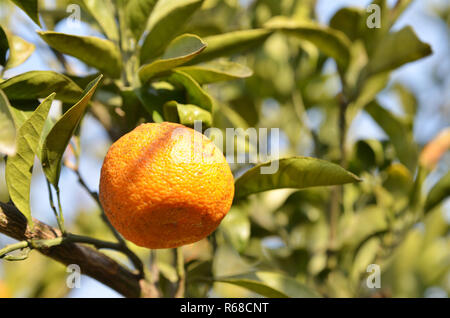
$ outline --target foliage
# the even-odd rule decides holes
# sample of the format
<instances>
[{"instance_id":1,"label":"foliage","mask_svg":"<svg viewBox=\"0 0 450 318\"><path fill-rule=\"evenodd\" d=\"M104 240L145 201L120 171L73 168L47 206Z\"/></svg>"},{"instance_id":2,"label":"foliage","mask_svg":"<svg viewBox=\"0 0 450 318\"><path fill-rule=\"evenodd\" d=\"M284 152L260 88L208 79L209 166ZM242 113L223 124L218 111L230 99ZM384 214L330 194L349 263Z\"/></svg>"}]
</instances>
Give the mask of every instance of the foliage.
<instances>
[{"instance_id":1,"label":"foliage","mask_svg":"<svg viewBox=\"0 0 450 318\"><path fill-rule=\"evenodd\" d=\"M439 208L449 193L448 172L427 194L422 188L433 167L419 159L420 146L413 138L413 126L417 108L415 97L405 86L388 86L391 71L432 54L430 46L421 41L410 27L394 30L390 29L411 1L399 0L393 8L388 7L385 0L374 0L381 8L381 29L366 28L367 11L357 8L344 8L335 13L328 26L316 22L313 1L255 0L247 9L234 0L188 0L112 1L80 0L83 16L101 36L85 36L55 32L55 26L66 18L59 13L68 5L67 1L56 1L56 8L39 8L38 1L13 1L42 29L36 32L53 52L63 72L32 70L4 79L4 72L20 65L30 57L38 43L30 43L14 34L16 26L2 24L0 30L0 64L2 68L0 83L0 152L6 157L6 179L10 198L31 223L30 188L33 166L40 161L48 183L51 204L62 232L66 231L59 197L61 169L66 167L80 173L64 156L67 147L79 158L80 125L85 115L95 117L113 141L143 122L175 121L193 128L195 120L202 120L205 128L279 128L286 138L282 148L282 159L274 158L280 168L276 174L261 174L259 169L274 162L232 164L236 182L236 199L231 210L217 231L206 240L182 248L185 264L180 264L175 255L167 250L152 251L150 264L147 250L132 246L132 250L142 259L164 296L174 296L174 286L186 276L185 297L214 296L317 297L397 296L422 296L427 287L440 286L450 292L444 281L448 274L450 255L448 227ZM348 129L355 117L365 110L388 136L386 140L365 139L352 143L347 139ZM47 271L30 285L29 296L64 295L68 290L55 287L61 280L60 268L54 268L55 276ZM98 238L108 230L94 213L79 213L75 223L66 225L70 230ZM376 97L385 88L401 96L403 115L393 114ZM367 266L374 263L382 268L382 290L366 289ZM13 277L24 270L6 265L9 284L16 295L21 295ZM91 71L87 74L74 73L67 55L75 58ZM323 118L321 125L312 128L307 119L310 110L319 110ZM54 119L48 116L53 99L62 102L62 114ZM42 265L43 260L34 256L24 262ZM57 191L58 207L54 204L51 186ZM332 74L324 69L330 63L333 67ZM114 254L115 258L124 263L123 255ZM323 187L346 184L341 187Z\"/></svg>"}]
</instances>

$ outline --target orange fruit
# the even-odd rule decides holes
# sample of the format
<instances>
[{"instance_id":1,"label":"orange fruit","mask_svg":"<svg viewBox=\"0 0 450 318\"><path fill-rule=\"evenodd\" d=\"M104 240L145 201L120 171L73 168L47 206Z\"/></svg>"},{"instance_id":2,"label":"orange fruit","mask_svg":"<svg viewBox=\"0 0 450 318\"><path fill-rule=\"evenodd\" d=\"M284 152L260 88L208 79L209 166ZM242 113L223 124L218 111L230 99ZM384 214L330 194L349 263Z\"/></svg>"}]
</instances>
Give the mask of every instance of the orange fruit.
<instances>
[{"instance_id":1,"label":"orange fruit","mask_svg":"<svg viewBox=\"0 0 450 318\"><path fill-rule=\"evenodd\" d=\"M128 240L140 246L154 249L161 248L171 248L199 241L213 232L230 209L234 194L234 180L230 168L221 151L203 134L179 124L164 122L158 123L142 124L116 141L109 149L102 166L99 193L101 203L106 215L114 227Z\"/></svg>"}]
</instances>

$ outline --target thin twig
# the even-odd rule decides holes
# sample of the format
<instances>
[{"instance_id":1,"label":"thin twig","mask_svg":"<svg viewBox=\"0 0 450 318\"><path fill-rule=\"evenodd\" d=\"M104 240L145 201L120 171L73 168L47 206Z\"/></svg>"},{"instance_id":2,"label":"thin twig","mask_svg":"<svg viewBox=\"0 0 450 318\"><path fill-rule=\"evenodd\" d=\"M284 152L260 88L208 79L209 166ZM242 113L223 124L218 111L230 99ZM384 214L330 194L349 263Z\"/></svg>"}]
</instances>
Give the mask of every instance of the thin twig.
<instances>
[{"instance_id":1,"label":"thin twig","mask_svg":"<svg viewBox=\"0 0 450 318\"><path fill-rule=\"evenodd\" d=\"M65 232L64 216L62 208L60 192L59 187L56 190L57 200L58 204L59 216L58 220L60 224L60 229L62 232L64 236L66 231Z\"/></svg>"},{"instance_id":2,"label":"thin twig","mask_svg":"<svg viewBox=\"0 0 450 318\"><path fill-rule=\"evenodd\" d=\"M52 191L50 182L46 179L47 187L49 195L49 200L51 208L54 213L55 217L56 217L58 226L62 233L65 233L65 229L63 221L60 216L62 213L60 209L60 213L59 214L54 203ZM59 195L59 191L57 194L58 198L58 204L60 208L61 209L60 199Z\"/></svg>"},{"instance_id":3,"label":"thin twig","mask_svg":"<svg viewBox=\"0 0 450 318\"><path fill-rule=\"evenodd\" d=\"M127 255L128 257L143 278L145 276L144 271L144 266L142 262L138 256L127 247L126 241L122 237L112 225L103 210L98 194L94 191L90 190L81 175L79 169L72 169L78 177L78 181L82 187L86 190L97 203L101 211L101 215L102 219L117 240L121 248L120 251Z\"/></svg>"},{"instance_id":4,"label":"thin twig","mask_svg":"<svg viewBox=\"0 0 450 318\"><path fill-rule=\"evenodd\" d=\"M174 295L175 298L183 298L185 293L185 275L184 262L184 258L181 247L179 247L174 249L176 267L178 278L177 284L177 288Z\"/></svg>"},{"instance_id":5,"label":"thin twig","mask_svg":"<svg viewBox=\"0 0 450 318\"><path fill-rule=\"evenodd\" d=\"M1 249L0 250L0 259L5 257L8 254L12 252L20 249L20 250L25 248L28 247L28 242L26 241L22 241L12 244L9 245Z\"/></svg>"}]
</instances>

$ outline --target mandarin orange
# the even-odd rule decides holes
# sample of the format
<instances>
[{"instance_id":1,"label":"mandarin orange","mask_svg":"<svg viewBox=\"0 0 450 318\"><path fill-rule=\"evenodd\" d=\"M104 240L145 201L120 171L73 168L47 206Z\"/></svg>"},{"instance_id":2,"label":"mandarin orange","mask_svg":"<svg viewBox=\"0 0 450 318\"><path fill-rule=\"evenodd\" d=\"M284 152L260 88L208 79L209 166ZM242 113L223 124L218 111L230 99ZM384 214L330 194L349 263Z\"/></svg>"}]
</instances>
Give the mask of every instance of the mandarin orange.
<instances>
[{"instance_id":1,"label":"mandarin orange","mask_svg":"<svg viewBox=\"0 0 450 318\"><path fill-rule=\"evenodd\" d=\"M231 206L234 194L234 180L229 166L219 148L203 134L179 124L165 122L159 123L142 124L116 141L110 148L104 160L101 172L99 197L104 211L113 226L128 240L140 246L154 249L161 248L172 248L198 241L206 237L216 229Z\"/></svg>"}]
</instances>

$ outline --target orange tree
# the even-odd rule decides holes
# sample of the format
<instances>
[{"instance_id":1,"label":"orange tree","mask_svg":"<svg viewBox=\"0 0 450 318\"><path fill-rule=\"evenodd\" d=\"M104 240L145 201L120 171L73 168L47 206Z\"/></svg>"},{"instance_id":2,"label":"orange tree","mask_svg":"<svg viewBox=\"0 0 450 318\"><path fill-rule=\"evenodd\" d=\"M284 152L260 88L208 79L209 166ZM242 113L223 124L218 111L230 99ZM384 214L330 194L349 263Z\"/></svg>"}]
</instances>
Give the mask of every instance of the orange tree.
<instances>
[{"instance_id":1,"label":"orange tree","mask_svg":"<svg viewBox=\"0 0 450 318\"><path fill-rule=\"evenodd\" d=\"M419 40L410 26L392 32L391 27L411 2L400 0L391 9L384 0L374 1L379 9L380 28L369 28L366 21L375 18L364 9L344 8L335 13L328 26L316 22L314 10L315 1L280 1L258 0L245 7L237 1L192 0L72 1L57 1L54 8L41 8L36 1L0 2L2 10L11 10L14 2L40 29L36 32L44 42L31 43L16 35L18 26L5 18L0 31L0 63L3 69L0 84L0 150L3 155L8 203L0 203L0 232L17 240L0 250L6 274L6 286L16 294L25 287L18 280L27 281L31 296L64 296L68 291L65 282L65 269L35 254L34 250L64 265L77 264L82 272L128 297L188 296L199 297L210 295L235 296L261 295L271 297L421 296L428 286L448 288L443 280L448 273L448 228L439 207L449 190L448 173L426 194L421 186L449 145L448 131L442 134L420 153L412 134L417 105L413 94L400 84L390 88L402 99L403 116L394 115L377 101L377 94L387 86L392 70L431 54L431 47ZM126 241L111 223L101 206L98 194L87 186L78 165L82 153L79 127L85 116L91 116L99 122L113 142L143 123L175 122L190 127L200 120L204 129L213 127L225 132L227 128L241 128L244 135L248 127L281 129L281 156L268 162L232 163L231 168L236 180L233 206L216 231L199 242L174 249L147 250ZM72 169L80 183L98 204L100 216L81 211L73 223L65 224L60 196L61 169ZM50 205L57 221L57 227L52 227L32 217L30 204L31 176L36 161L41 165L48 187ZM349 126L357 114L365 110L388 136L388 140L366 139L351 143L347 138ZM52 50L51 60L61 72L33 70L3 79L5 71L19 66L31 56L36 46L44 43ZM127 191L104 198L103 204L110 207L119 199L135 208L135 195L152 198L152 184L162 180L149 180L129 194L126 180L115 170ZM66 17L73 25L79 17L102 36L82 36L52 31ZM370 289L366 279L370 264L378 265L381 271L381 289ZM319 109L324 121L315 129L309 123L307 110ZM75 57L93 71L80 77L67 56ZM250 153L255 145L245 138L231 149L231 159L239 147ZM62 114L54 118L48 113L54 101L61 102ZM125 232L134 232L137 222L123 215ZM42 269L40 276L27 279L27 265ZM279 168L274 173L262 174L260 169L274 164ZM332 74L324 68L330 60L334 68ZM8 267L8 261L20 261L17 266ZM151 228L139 227L138 236ZM167 178L163 164L160 178ZM121 151L114 155L121 160Z\"/></svg>"}]
</instances>

